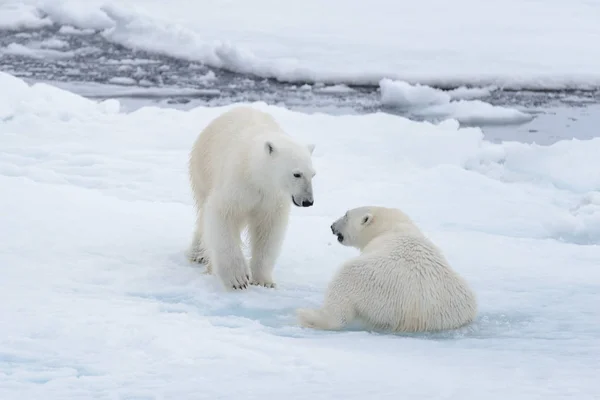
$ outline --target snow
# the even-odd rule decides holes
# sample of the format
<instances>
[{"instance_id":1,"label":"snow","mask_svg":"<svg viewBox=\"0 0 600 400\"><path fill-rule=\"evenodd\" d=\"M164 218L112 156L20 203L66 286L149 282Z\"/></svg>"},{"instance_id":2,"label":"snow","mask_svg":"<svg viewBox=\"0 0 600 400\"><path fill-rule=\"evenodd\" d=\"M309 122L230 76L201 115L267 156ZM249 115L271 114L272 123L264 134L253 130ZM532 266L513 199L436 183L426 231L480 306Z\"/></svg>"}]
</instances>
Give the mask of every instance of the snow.
<instances>
[{"instance_id":1,"label":"snow","mask_svg":"<svg viewBox=\"0 0 600 400\"><path fill-rule=\"evenodd\" d=\"M126 77L112 77L114 78L110 78L108 82L111 84L122 85L135 85L136 81L132 78Z\"/></svg>"},{"instance_id":2,"label":"snow","mask_svg":"<svg viewBox=\"0 0 600 400\"><path fill-rule=\"evenodd\" d=\"M22 0L23 6L0 6L1 27L16 26L23 23L44 25L49 20L74 27L101 31L107 39L129 47L167 54L176 57L202 62L210 66L263 77L289 81L376 85L384 78L447 88L462 86L484 87L491 85L513 89L587 89L600 88L600 55L596 45L600 38L600 2L585 0L546 0L487 2L476 0L424 0L417 2L375 0L367 2L360 0L332 1L310 0L294 3L265 0L229 0L225 2L205 2L146 0ZM49 16L34 12L33 4Z\"/></svg>"},{"instance_id":3,"label":"snow","mask_svg":"<svg viewBox=\"0 0 600 400\"><path fill-rule=\"evenodd\" d=\"M336 85L327 86L320 88L316 88L315 92L327 93L338 94L342 94L352 92L355 90L343 84L338 84Z\"/></svg>"},{"instance_id":4,"label":"snow","mask_svg":"<svg viewBox=\"0 0 600 400\"><path fill-rule=\"evenodd\" d=\"M40 43L27 46L15 43L11 43L3 49L0 49L0 55L4 54L21 56L39 59L47 58L58 59L63 59L72 58L75 54L75 52L69 51L62 51L49 48L42 48Z\"/></svg>"},{"instance_id":5,"label":"snow","mask_svg":"<svg viewBox=\"0 0 600 400\"><path fill-rule=\"evenodd\" d=\"M110 28L114 26L114 21L101 8L89 7L92 2L72 0L62 1L63 0L55 1L47 1L37 2L43 4L40 8L46 13L50 15L53 22L61 25L65 25L88 29L99 30Z\"/></svg>"},{"instance_id":6,"label":"snow","mask_svg":"<svg viewBox=\"0 0 600 400\"><path fill-rule=\"evenodd\" d=\"M64 25L62 26L61 26L58 32L62 34L79 35L86 35L93 34L95 31L92 29L78 29L69 25Z\"/></svg>"},{"instance_id":7,"label":"snow","mask_svg":"<svg viewBox=\"0 0 600 400\"><path fill-rule=\"evenodd\" d=\"M303 141L315 143L315 206L309 209L294 208L284 246L276 268L277 290L252 287L245 292L224 293L217 280L187 262L184 254L192 234L194 214L187 176L188 150L199 132L216 116L236 105L214 108L199 107L187 111L146 107L130 113L121 112L118 100L93 101L44 83L30 84L0 72L0 227L0 399L265 399L397 398L524 399L596 399L600 394L597 383L600 343L598 296L600 289L600 179L594 172L600 170L600 139L560 141L550 146L486 142L480 128L461 128L455 119L433 124L381 113L347 116L304 114L257 102L252 106L271 112L289 133ZM456 331L433 334L397 335L360 331L320 332L297 327L294 309L318 306L336 267L356 251L337 245L327 226L347 209L368 203L403 208L442 249L452 265L475 288L481 309L473 325Z\"/></svg>"},{"instance_id":8,"label":"snow","mask_svg":"<svg viewBox=\"0 0 600 400\"><path fill-rule=\"evenodd\" d=\"M452 101L452 99L463 99L481 97L490 94L489 89L480 88L472 89L461 87L451 91L445 91L418 84L414 85L401 81L393 81L389 79L384 79L380 82L381 100L383 105L390 107L410 110L413 115L424 117L452 118L466 125L476 125L480 126L493 124L500 125L524 123L531 121L534 117L527 113L514 109L494 105L478 100L462 100Z\"/></svg>"},{"instance_id":9,"label":"snow","mask_svg":"<svg viewBox=\"0 0 600 400\"><path fill-rule=\"evenodd\" d=\"M380 84L381 97L383 104L402 107L419 106L426 106L438 104L450 103L451 96L445 92L434 88L418 84L414 85L401 81L395 81L388 79L383 79Z\"/></svg>"},{"instance_id":10,"label":"snow","mask_svg":"<svg viewBox=\"0 0 600 400\"><path fill-rule=\"evenodd\" d=\"M122 84L103 84L91 82L66 82L52 81L34 80L37 82L48 84L58 87L67 91L75 93L85 97L92 98L106 97L121 98L125 97L150 99L151 98L180 97L184 96L191 97L203 97L218 96L221 92L217 89L197 89L173 87L138 87L126 86ZM153 85L152 82L140 80L138 83L143 86ZM32 83L34 81L26 80Z\"/></svg>"},{"instance_id":11,"label":"snow","mask_svg":"<svg viewBox=\"0 0 600 400\"><path fill-rule=\"evenodd\" d=\"M50 26L53 22L47 17L43 16L37 8L31 5L16 1L6 0L0 6L0 30L6 30L35 29Z\"/></svg>"},{"instance_id":12,"label":"snow","mask_svg":"<svg viewBox=\"0 0 600 400\"><path fill-rule=\"evenodd\" d=\"M447 92L453 100L454 99L471 100L490 96L491 92L497 89L493 87L481 88L469 88L462 86L455 89L451 90Z\"/></svg>"},{"instance_id":13,"label":"snow","mask_svg":"<svg viewBox=\"0 0 600 400\"><path fill-rule=\"evenodd\" d=\"M211 70L212 71L209 71L205 74L197 78L197 81L201 83L207 84L211 82L213 82L217 80L215 73Z\"/></svg>"},{"instance_id":14,"label":"snow","mask_svg":"<svg viewBox=\"0 0 600 400\"><path fill-rule=\"evenodd\" d=\"M414 114L419 116L430 117L434 116L440 118L453 118L466 125L475 125L480 126L493 124L497 125L518 124L531 121L534 117L527 113L515 109L499 106L495 106L488 103L477 100L467 101L468 100L451 101L445 104L435 105L414 111Z\"/></svg>"},{"instance_id":15,"label":"snow","mask_svg":"<svg viewBox=\"0 0 600 400\"><path fill-rule=\"evenodd\" d=\"M55 49L59 49L69 47L69 43L63 40L62 40L54 38L50 39L47 39L39 43L39 46L43 48Z\"/></svg>"}]
</instances>

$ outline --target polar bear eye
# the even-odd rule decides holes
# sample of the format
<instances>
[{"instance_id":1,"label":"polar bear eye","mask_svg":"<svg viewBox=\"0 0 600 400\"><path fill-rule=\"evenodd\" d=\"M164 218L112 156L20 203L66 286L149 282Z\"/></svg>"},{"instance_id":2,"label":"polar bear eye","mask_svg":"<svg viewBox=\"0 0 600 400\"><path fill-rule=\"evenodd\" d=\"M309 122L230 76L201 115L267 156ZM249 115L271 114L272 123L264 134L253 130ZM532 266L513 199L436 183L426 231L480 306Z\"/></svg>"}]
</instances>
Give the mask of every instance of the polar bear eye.
<instances>
[{"instance_id":1,"label":"polar bear eye","mask_svg":"<svg viewBox=\"0 0 600 400\"><path fill-rule=\"evenodd\" d=\"M296 178L301 178L302 176L302 174L300 173L295 173L292 175Z\"/></svg>"}]
</instances>

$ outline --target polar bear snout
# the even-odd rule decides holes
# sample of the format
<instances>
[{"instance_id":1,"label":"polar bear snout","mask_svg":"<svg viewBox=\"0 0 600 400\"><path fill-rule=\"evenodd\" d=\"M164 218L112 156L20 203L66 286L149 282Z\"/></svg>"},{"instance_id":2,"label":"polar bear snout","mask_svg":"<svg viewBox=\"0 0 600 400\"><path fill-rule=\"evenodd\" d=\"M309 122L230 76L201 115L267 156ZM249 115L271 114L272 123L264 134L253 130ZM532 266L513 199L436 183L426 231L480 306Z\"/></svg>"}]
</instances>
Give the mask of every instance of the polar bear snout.
<instances>
[{"instance_id":1,"label":"polar bear snout","mask_svg":"<svg viewBox=\"0 0 600 400\"><path fill-rule=\"evenodd\" d=\"M336 235L340 234L339 230L336 226L336 223L333 223L330 227L331 230L334 235Z\"/></svg>"},{"instance_id":2,"label":"polar bear snout","mask_svg":"<svg viewBox=\"0 0 600 400\"><path fill-rule=\"evenodd\" d=\"M313 195L307 195L305 196L292 196L292 202L298 207L310 207L314 204L314 200L312 196Z\"/></svg>"},{"instance_id":3,"label":"polar bear snout","mask_svg":"<svg viewBox=\"0 0 600 400\"><path fill-rule=\"evenodd\" d=\"M336 228L336 223L333 223L330 227L333 234L336 236L339 243L343 243L344 239L344 235Z\"/></svg>"}]
</instances>

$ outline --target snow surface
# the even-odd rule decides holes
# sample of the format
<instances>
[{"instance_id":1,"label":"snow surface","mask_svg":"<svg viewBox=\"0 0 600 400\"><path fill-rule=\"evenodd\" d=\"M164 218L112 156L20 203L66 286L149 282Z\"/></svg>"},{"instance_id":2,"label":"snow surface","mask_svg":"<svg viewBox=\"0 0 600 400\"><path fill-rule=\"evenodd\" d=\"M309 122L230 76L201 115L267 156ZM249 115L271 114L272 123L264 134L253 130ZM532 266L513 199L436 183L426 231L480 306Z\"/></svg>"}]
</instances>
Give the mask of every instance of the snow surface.
<instances>
[{"instance_id":1,"label":"snow surface","mask_svg":"<svg viewBox=\"0 0 600 400\"><path fill-rule=\"evenodd\" d=\"M406 82L384 79L380 82L381 100L383 105L409 110L416 116L428 117L453 118L465 125L515 124L529 122L535 117L519 110L493 105L479 100L463 100L471 98L484 97L490 95L490 88L468 88L462 87L449 91L445 91L418 84L412 85ZM463 99L456 101L452 99Z\"/></svg>"},{"instance_id":2,"label":"snow surface","mask_svg":"<svg viewBox=\"0 0 600 400\"><path fill-rule=\"evenodd\" d=\"M95 31L92 29L80 29L67 25L62 25L58 32L62 34L79 35L89 35L94 33Z\"/></svg>"},{"instance_id":3,"label":"snow surface","mask_svg":"<svg viewBox=\"0 0 600 400\"><path fill-rule=\"evenodd\" d=\"M456 99L469 100L490 96L492 91L497 89L493 87L481 88L469 88L462 86L455 89L448 91L448 93L452 99Z\"/></svg>"},{"instance_id":4,"label":"snow surface","mask_svg":"<svg viewBox=\"0 0 600 400\"><path fill-rule=\"evenodd\" d=\"M60 49L69 47L69 43L66 41L60 39L52 38L51 39L47 39L40 42L39 45L42 48L56 49Z\"/></svg>"},{"instance_id":5,"label":"snow surface","mask_svg":"<svg viewBox=\"0 0 600 400\"><path fill-rule=\"evenodd\" d=\"M495 85L512 89L531 88L537 89L600 88L600 52L597 45L600 40L600 2L587 0L506 0L498 2L475 0L368 1L358 0L280 2L269 0L231 0L214 2L146 0L9 0L0 5L0 27L46 25L50 21L79 28L101 30L107 39L131 47L202 62L213 67L282 80L375 85L384 78L444 87Z\"/></svg>"},{"instance_id":6,"label":"snow surface","mask_svg":"<svg viewBox=\"0 0 600 400\"><path fill-rule=\"evenodd\" d=\"M315 92L328 93L336 94L340 94L354 92L355 90L343 84L338 84L336 85L335 85L320 87L315 88Z\"/></svg>"},{"instance_id":7,"label":"snow surface","mask_svg":"<svg viewBox=\"0 0 600 400\"><path fill-rule=\"evenodd\" d=\"M132 78L126 77L114 77L109 79L109 84L122 85L128 85L126 86L136 85L136 81Z\"/></svg>"},{"instance_id":8,"label":"snow surface","mask_svg":"<svg viewBox=\"0 0 600 400\"><path fill-rule=\"evenodd\" d=\"M479 100L460 100L443 104L435 105L414 111L414 115L419 115L425 117L452 118L463 124L480 126L493 124L500 125L525 123L531 121L535 116L515 109L499 106L495 106Z\"/></svg>"},{"instance_id":9,"label":"snow surface","mask_svg":"<svg viewBox=\"0 0 600 400\"><path fill-rule=\"evenodd\" d=\"M380 83L380 87L382 102L387 105L403 107L424 106L449 103L452 97L444 91L436 89L431 87L418 84L414 85L401 81L395 81L388 79L383 79Z\"/></svg>"},{"instance_id":10,"label":"snow surface","mask_svg":"<svg viewBox=\"0 0 600 400\"><path fill-rule=\"evenodd\" d=\"M0 56L3 54L16 55L40 59L46 58L61 59L71 58L76 54L71 51L63 51L57 50L50 48L43 48L40 46L26 46L16 43L12 43L0 50Z\"/></svg>"},{"instance_id":11,"label":"snow surface","mask_svg":"<svg viewBox=\"0 0 600 400\"><path fill-rule=\"evenodd\" d=\"M14 30L27 29L36 29L52 25L50 18L43 16L39 9L38 9L32 5L19 1L12 1L8 0L0 4L0 29L10 29Z\"/></svg>"},{"instance_id":12,"label":"snow surface","mask_svg":"<svg viewBox=\"0 0 600 400\"><path fill-rule=\"evenodd\" d=\"M199 89L172 87L139 87L129 86L117 83L109 84L104 84L92 82L70 82L48 81L24 79L30 83L45 83L82 96L90 98L97 98L102 97L121 98L125 97L136 98L142 98L146 100L150 98L181 97L218 96L220 92L218 89ZM140 80L140 84L144 85L144 80ZM149 86L153 82L148 82Z\"/></svg>"},{"instance_id":13,"label":"snow surface","mask_svg":"<svg viewBox=\"0 0 600 400\"><path fill-rule=\"evenodd\" d=\"M187 262L184 254L192 235L194 212L186 173L189 147L202 128L230 106L186 111L148 107L123 114L117 100L96 102L42 83L32 85L0 72L0 308L0 396L1 400L140 399L397 399L403 397L414 399L597 399L600 341L598 294L600 290L600 171L600 139L561 141L551 146L485 142L479 128L460 128L454 119L433 125L383 113L349 116L299 113L259 103L253 106L271 112L289 133L303 141L316 143L315 207L293 210L288 233L275 273L279 289L251 288L245 292L224 293L217 280ZM442 249L453 266L470 282L478 296L481 312L471 327L439 334L395 335L359 331L320 332L297 327L294 309L318 305L337 266L356 251L338 245L327 227L347 209L366 203L402 207Z\"/></svg>"}]
</instances>

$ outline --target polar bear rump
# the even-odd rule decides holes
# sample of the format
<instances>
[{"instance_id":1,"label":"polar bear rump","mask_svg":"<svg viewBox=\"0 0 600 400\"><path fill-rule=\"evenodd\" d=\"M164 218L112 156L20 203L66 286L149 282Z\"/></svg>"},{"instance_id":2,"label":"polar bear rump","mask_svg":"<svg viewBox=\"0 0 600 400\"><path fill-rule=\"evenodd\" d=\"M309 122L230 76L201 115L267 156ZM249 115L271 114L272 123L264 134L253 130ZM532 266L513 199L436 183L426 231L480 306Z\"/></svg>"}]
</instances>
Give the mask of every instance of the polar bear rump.
<instances>
[{"instance_id":1,"label":"polar bear rump","mask_svg":"<svg viewBox=\"0 0 600 400\"><path fill-rule=\"evenodd\" d=\"M474 294L463 279L451 268L439 249L423 234L409 217L398 209L370 206L352 209L333 223L330 228L341 244L359 249L360 255L345 262L337 272L326 290L324 304L320 309L301 309L297 311L300 324L305 327L334 330L342 328L354 320L359 320L370 328L404 332L416 332L435 331L459 328L471 322L475 318L477 306Z\"/></svg>"}]
</instances>

